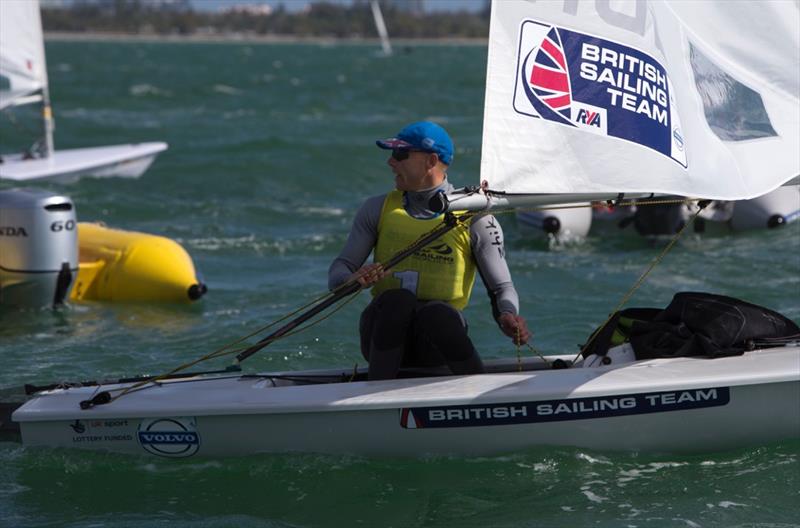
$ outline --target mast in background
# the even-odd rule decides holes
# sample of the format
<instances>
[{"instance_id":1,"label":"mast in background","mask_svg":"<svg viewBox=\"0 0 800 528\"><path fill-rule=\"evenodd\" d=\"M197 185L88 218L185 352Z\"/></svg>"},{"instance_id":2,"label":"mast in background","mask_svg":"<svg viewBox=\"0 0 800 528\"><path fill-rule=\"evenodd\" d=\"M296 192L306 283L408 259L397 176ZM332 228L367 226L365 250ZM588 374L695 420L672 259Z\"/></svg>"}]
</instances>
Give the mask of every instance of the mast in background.
<instances>
[{"instance_id":1,"label":"mast in background","mask_svg":"<svg viewBox=\"0 0 800 528\"><path fill-rule=\"evenodd\" d=\"M382 14L378 0L371 0L370 4L378 34L380 38L383 52L386 56L392 55L392 49L385 23Z\"/></svg>"}]
</instances>

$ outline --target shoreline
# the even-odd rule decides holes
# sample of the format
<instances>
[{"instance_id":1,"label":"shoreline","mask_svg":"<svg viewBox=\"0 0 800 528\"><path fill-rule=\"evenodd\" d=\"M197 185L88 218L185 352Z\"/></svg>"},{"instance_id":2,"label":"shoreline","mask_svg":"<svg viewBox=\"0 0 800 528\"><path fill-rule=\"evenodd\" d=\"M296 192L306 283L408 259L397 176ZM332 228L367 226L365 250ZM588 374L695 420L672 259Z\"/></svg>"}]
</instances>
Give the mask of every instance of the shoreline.
<instances>
[{"instance_id":1,"label":"shoreline","mask_svg":"<svg viewBox=\"0 0 800 528\"><path fill-rule=\"evenodd\" d=\"M136 34L112 32L80 32L44 31L44 41L105 42L179 43L205 43L280 44L349 45L367 45L381 46L380 38L348 37L343 38L333 37L303 37L291 35L265 35L242 33L216 34L168 35L152 34ZM396 47L427 45L464 45L487 46L488 38L448 38L439 39L435 38L397 39L392 39L392 45Z\"/></svg>"}]
</instances>

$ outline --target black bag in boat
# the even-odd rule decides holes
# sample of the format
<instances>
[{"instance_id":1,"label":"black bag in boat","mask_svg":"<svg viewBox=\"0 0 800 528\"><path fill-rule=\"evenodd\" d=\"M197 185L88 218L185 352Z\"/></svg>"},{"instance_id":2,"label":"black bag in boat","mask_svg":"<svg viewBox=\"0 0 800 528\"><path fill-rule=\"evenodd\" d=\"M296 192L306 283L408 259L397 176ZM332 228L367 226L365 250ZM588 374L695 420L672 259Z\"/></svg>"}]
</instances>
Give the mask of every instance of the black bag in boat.
<instances>
[{"instance_id":1,"label":"black bag in boat","mask_svg":"<svg viewBox=\"0 0 800 528\"><path fill-rule=\"evenodd\" d=\"M627 342L631 344L637 359L691 356L703 356L718 357L738 355L759 345L768 346L771 340L776 342L790 338L800 339L800 327L792 321L775 311L734 298L707 293L693 292L682 292L675 295L670 304L664 310L653 308L632 308L618 311L582 351L584 357L594 354L604 356L611 347Z\"/></svg>"}]
</instances>

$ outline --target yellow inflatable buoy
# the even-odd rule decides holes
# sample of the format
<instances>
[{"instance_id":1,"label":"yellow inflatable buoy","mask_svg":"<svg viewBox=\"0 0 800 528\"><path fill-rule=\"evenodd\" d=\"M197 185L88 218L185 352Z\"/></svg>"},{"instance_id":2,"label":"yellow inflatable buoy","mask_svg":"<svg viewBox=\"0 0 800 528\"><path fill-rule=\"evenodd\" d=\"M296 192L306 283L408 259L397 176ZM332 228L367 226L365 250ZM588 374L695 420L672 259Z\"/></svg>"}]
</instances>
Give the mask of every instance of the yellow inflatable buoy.
<instances>
[{"instance_id":1,"label":"yellow inflatable buoy","mask_svg":"<svg viewBox=\"0 0 800 528\"><path fill-rule=\"evenodd\" d=\"M180 244L167 238L150 234L108 228L99 224L80 222L78 226L79 269L70 294L71 300L124 301L189 302L199 299L208 289L198 279L192 259Z\"/></svg>"}]
</instances>

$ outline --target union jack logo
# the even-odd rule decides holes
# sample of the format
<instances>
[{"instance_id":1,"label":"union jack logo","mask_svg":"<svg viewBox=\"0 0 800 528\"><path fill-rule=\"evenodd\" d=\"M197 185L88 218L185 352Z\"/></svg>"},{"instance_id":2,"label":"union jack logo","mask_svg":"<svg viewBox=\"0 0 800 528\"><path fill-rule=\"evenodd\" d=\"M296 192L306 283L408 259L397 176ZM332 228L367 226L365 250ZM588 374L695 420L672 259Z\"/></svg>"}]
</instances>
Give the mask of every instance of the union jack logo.
<instances>
[{"instance_id":1,"label":"union jack logo","mask_svg":"<svg viewBox=\"0 0 800 528\"><path fill-rule=\"evenodd\" d=\"M419 420L413 413L412 409L407 408L403 408L401 411L401 418L400 422L401 427L408 429L414 429L423 427L423 424Z\"/></svg>"},{"instance_id":2,"label":"union jack logo","mask_svg":"<svg viewBox=\"0 0 800 528\"><path fill-rule=\"evenodd\" d=\"M534 92L542 102L554 111L559 113L569 121L570 117L571 94L566 61L560 38L556 28L551 28L546 37L542 40L535 58L529 81Z\"/></svg>"}]
</instances>

